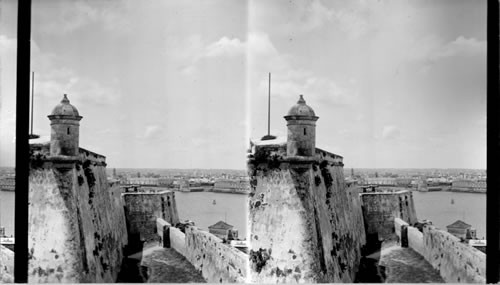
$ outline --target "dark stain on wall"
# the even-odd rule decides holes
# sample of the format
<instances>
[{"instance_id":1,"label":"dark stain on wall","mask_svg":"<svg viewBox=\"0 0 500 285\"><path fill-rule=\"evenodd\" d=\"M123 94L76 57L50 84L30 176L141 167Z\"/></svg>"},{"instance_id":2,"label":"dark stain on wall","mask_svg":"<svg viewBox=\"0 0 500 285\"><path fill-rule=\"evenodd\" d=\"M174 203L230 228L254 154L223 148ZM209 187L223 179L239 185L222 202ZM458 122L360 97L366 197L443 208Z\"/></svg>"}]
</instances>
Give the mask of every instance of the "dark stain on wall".
<instances>
[{"instance_id":1,"label":"dark stain on wall","mask_svg":"<svg viewBox=\"0 0 500 285\"><path fill-rule=\"evenodd\" d=\"M327 269L325 261L323 245L323 241L321 232L321 228L318 215L316 208L314 208L314 216L316 232L317 241L317 245L319 253L319 259L321 271L325 274L327 271Z\"/></svg>"},{"instance_id":2,"label":"dark stain on wall","mask_svg":"<svg viewBox=\"0 0 500 285\"><path fill-rule=\"evenodd\" d=\"M324 160L320 163L320 168L327 190L333 185L333 179L330 172L328 168L328 161ZM328 196L328 193L327 194Z\"/></svg>"},{"instance_id":3,"label":"dark stain on wall","mask_svg":"<svg viewBox=\"0 0 500 285\"><path fill-rule=\"evenodd\" d=\"M250 250L250 253L249 253L252 270L259 273L261 272L263 267L264 267L271 256L271 250L268 250L260 248L260 249L256 251Z\"/></svg>"},{"instance_id":4,"label":"dark stain on wall","mask_svg":"<svg viewBox=\"0 0 500 285\"><path fill-rule=\"evenodd\" d=\"M82 264L84 273L87 274L89 271L89 269L87 257L87 253L85 243L85 236L83 228L83 224L79 207L76 207L77 213L77 219L79 234L81 244L80 249L82 250L81 254L82 258Z\"/></svg>"},{"instance_id":5,"label":"dark stain on wall","mask_svg":"<svg viewBox=\"0 0 500 285\"><path fill-rule=\"evenodd\" d=\"M89 188L92 188L95 184L95 178L92 169L90 168L91 162L90 160L85 160L83 164L84 173L87 179L87 182L89 186Z\"/></svg>"}]
</instances>

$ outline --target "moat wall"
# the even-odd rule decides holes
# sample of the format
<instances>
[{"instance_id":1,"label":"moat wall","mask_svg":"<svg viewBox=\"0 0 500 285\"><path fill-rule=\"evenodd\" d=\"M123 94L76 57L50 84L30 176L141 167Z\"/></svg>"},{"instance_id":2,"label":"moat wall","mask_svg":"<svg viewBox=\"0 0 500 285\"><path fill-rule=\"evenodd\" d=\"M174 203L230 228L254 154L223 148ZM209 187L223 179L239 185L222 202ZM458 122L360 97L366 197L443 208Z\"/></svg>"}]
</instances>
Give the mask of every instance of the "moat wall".
<instances>
[{"instance_id":1,"label":"moat wall","mask_svg":"<svg viewBox=\"0 0 500 285\"><path fill-rule=\"evenodd\" d=\"M123 194L123 198L125 206L125 214L127 222L128 233L131 238L144 241L151 241L157 239L157 218L161 218L171 225L176 225L179 221L175 198L175 193L171 191L164 191L160 192L132 192Z\"/></svg>"},{"instance_id":2,"label":"moat wall","mask_svg":"<svg viewBox=\"0 0 500 285\"><path fill-rule=\"evenodd\" d=\"M403 191L391 192L370 192L361 194L364 220L366 225L366 232L367 236L376 236L380 240L391 237L394 233L394 219L399 218L412 225L417 222L416 212L414 206L412 194L410 191L402 190Z\"/></svg>"},{"instance_id":3,"label":"moat wall","mask_svg":"<svg viewBox=\"0 0 500 285\"><path fill-rule=\"evenodd\" d=\"M401 232L400 228L404 226L408 228L408 246L424 257L435 269L439 270L441 276L447 283L485 283L486 269L486 255L482 252L472 247L462 243L458 238L447 232L430 225L425 225L422 233L416 228L410 226L400 219L395 219L395 223L396 233L401 237Z\"/></svg>"},{"instance_id":4,"label":"moat wall","mask_svg":"<svg viewBox=\"0 0 500 285\"><path fill-rule=\"evenodd\" d=\"M53 283L114 282L120 269L123 256L123 248L128 243L123 205L121 199L121 188L109 187L106 176L105 161L104 157L80 148L79 157L47 157L43 151L32 157L29 181L29 232L28 236L29 256L28 282Z\"/></svg>"},{"instance_id":5,"label":"moat wall","mask_svg":"<svg viewBox=\"0 0 500 285\"><path fill-rule=\"evenodd\" d=\"M316 155L313 159L297 160L287 160L283 154L284 147L279 145L257 147L249 163L252 191L250 195L249 216L251 228L250 244L250 261L251 271L250 282L260 283L293 282L353 282L361 257L361 249L366 243L364 225L358 192L353 189L346 190L341 157L316 149Z\"/></svg>"},{"instance_id":6,"label":"moat wall","mask_svg":"<svg viewBox=\"0 0 500 285\"><path fill-rule=\"evenodd\" d=\"M0 246L0 283L13 283L14 281L14 276L13 278L14 270L14 252L7 248L1 245Z\"/></svg>"},{"instance_id":7,"label":"moat wall","mask_svg":"<svg viewBox=\"0 0 500 285\"><path fill-rule=\"evenodd\" d=\"M199 229L193 226L188 226L185 231L185 256L190 263L197 269L201 271L202 275L208 283L242 283L246 280L248 265L248 255L230 246L225 244L218 238L214 235Z\"/></svg>"}]
</instances>

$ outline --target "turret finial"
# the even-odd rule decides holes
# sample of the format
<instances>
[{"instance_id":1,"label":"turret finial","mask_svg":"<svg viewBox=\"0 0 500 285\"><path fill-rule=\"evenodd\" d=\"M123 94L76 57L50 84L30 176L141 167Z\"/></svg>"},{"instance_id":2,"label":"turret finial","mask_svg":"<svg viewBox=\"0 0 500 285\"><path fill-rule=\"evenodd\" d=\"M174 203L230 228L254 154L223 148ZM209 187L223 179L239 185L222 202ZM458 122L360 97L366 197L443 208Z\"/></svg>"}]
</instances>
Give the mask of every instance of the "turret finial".
<instances>
[{"instance_id":1,"label":"turret finial","mask_svg":"<svg viewBox=\"0 0 500 285\"><path fill-rule=\"evenodd\" d=\"M61 102L62 103L70 103L69 99L67 98L67 94L64 94L64 96Z\"/></svg>"},{"instance_id":2,"label":"turret finial","mask_svg":"<svg viewBox=\"0 0 500 285\"><path fill-rule=\"evenodd\" d=\"M302 94L301 94L299 99L297 103L300 104L305 104L306 103L304 99Z\"/></svg>"}]
</instances>

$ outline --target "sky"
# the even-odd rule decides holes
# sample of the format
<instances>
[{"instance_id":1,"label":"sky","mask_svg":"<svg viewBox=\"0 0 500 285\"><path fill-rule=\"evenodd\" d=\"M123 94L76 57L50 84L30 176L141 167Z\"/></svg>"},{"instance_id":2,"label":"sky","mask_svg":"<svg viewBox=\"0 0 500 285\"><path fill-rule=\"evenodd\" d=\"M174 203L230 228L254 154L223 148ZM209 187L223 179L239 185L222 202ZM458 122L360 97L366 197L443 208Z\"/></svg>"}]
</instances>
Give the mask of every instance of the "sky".
<instances>
[{"instance_id":1,"label":"sky","mask_svg":"<svg viewBox=\"0 0 500 285\"><path fill-rule=\"evenodd\" d=\"M32 69L35 73L34 132L47 141L51 135L47 116L65 93L83 117L80 123L80 146L106 156L109 167L146 168L221 168L244 169L249 141L267 134L268 72L272 73L271 92L271 134L286 137L286 123L283 117L301 94L317 114L316 146L343 156L346 168L486 168L486 1L437 0L349 1L222 0L80 1L33 0L32 21ZM0 33L0 166L14 166L15 105L16 1L1 1Z\"/></svg>"}]
</instances>

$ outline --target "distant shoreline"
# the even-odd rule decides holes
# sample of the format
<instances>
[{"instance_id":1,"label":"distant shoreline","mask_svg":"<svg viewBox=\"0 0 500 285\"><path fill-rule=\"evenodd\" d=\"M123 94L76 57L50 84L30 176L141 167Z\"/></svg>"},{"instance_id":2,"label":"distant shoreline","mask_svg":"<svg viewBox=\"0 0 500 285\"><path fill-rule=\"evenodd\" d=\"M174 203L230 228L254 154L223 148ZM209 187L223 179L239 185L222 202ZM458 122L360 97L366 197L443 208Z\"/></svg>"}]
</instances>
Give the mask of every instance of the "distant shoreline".
<instances>
[{"instance_id":1,"label":"distant shoreline","mask_svg":"<svg viewBox=\"0 0 500 285\"><path fill-rule=\"evenodd\" d=\"M464 193L471 193L480 194L484 194L488 193L486 191L482 191L466 190L459 190L448 189L444 190L437 190L429 191L413 190L411 191L427 193L442 192L447 192Z\"/></svg>"},{"instance_id":2,"label":"distant shoreline","mask_svg":"<svg viewBox=\"0 0 500 285\"><path fill-rule=\"evenodd\" d=\"M487 193L485 189L485 191L481 191L467 190L457 190L451 189L446 191L450 192L454 192L465 193L470 193L485 194Z\"/></svg>"}]
</instances>

